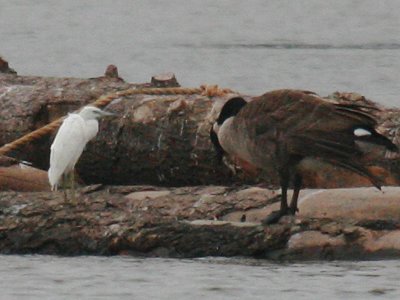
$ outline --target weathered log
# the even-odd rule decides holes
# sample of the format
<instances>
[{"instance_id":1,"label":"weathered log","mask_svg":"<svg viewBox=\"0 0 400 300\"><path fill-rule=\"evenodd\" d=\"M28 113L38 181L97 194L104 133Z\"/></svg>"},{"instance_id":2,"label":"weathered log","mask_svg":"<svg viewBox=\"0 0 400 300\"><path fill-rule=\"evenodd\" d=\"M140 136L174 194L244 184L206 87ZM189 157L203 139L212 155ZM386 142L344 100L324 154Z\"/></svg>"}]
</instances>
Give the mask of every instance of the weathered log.
<instances>
[{"instance_id":1,"label":"weathered log","mask_svg":"<svg viewBox=\"0 0 400 300\"><path fill-rule=\"evenodd\" d=\"M124 254L148 256L179 257L224 256L244 256L279 259L359 259L400 257L400 203L398 196L400 188L386 188L383 193L369 191L369 201L350 202L351 198L357 198L365 189L330 190L328 196L319 191L306 191L300 202L300 215L296 219L286 217L278 225L264 226L259 222L269 210L276 208L278 192L256 187L234 189L222 186L167 188L148 186L101 186L97 185L79 189L78 206L65 204L62 193L26 193L0 192L0 253L33 253L67 255L80 255L85 254L108 255ZM315 213L315 201L320 203L319 215ZM353 213L367 211L373 205L375 213ZM334 198L344 201L335 206ZM337 209L342 213L337 219ZM321 218L309 218L310 214Z\"/></svg>"},{"instance_id":2,"label":"weathered log","mask_svg":"<svg viewBox=\"0 0 400 300\"><path fill-rule=\"evenodd\" d=\"M255 170L242 165L246 172L240 169L233 172L225 166L217 164L214 150L209 139L209 131L218 111L226 99L233 95L225 93L217 97L208 97L200 94L182 95L133 95L117 98L106 108L119 114L121 118L102 122L98 137L88 145L77 167L77 172L85 183L124 184L160 184L168 186L178 186L204 184L256 183L260 181L260 174ZM90 103L105 94L137 87L151 87L151 84L129 84L113 77L105 77L88 79L27 77L1 74L0 79L0 144L6 144L86 104ZM305 180L306 186L313 187L368 186L369 182L361 177L332 166L327 166L316 174L309 174ZM47 171L49 158L49 149L53 136L45 136L7 155L32 162L34 167ZM400 180L400 169L398 155L383 159L383 154L379 153L378 157L366 162L374 169L374 173L382 175L388 185L398 184ZM400 111L395 109L385 109L376 112L381 124L380 129L399 145L400 141ZM335 93L332 97L337 101L360 101L377 107L377 105L356 94ZM262 178L270 185L276 184L275 178Z\"/></svg>"}]
</instances>

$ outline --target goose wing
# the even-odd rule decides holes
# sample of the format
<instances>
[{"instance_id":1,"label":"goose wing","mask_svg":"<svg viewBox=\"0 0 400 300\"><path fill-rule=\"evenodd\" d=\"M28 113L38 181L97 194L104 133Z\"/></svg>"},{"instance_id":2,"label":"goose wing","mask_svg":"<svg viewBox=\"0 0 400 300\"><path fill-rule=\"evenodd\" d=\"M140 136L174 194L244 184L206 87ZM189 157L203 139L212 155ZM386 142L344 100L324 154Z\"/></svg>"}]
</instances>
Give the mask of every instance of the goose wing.
<instances>
[{"instance_id":1,"label":"goose wing","mask_svg":"<svg viewBox=\"0 0 400 300\"><path fill-rule=\"evenodd\" d=\"M248 104L239 112L238 117L247 120L248 127L256 140L273 141L276 145L276 149L285 149L285 156L314 157L343 167L370 179L373 184L379 186L378 180L361 164L362 151L356 142L360 137L354 134L356 129L363 129L373 137L371 142L377 144L384 144L388 149L396 147L389 140L376 132L374 128L377 124L375 117L365 110L363 106L344 104L334 104L326 101L313 94L295 90L279 90L264 94Z\"/></svg>"}]
</instances>

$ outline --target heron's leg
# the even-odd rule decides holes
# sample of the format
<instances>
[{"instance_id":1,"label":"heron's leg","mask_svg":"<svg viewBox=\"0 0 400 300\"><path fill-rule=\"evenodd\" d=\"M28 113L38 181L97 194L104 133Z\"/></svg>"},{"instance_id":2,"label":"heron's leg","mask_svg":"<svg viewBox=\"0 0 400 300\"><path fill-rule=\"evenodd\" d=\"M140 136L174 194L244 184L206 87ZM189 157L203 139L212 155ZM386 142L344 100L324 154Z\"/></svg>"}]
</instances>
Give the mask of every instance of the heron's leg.
<instances>
[{"instance_id":1,"label":"heron's leg","mask_svg":"<svg viewBox=\"0 0 400 300\"><path fill-rule=\"evenodd\" d=\"M64 197L64 201L67 202L68 202L67 187L66 180L67 182L67 174L62 174L61 183L62 188Z\"/></svg>"},{"instance_id":2,"label":"heron's leg","mask_svg":"<svg viewBox=\"0 0 400 300\"><path fill-rule=\"evenodd\" d=\"M294 188L292 197L289 210L292 215L295 215L298 210L298 206L297 208L299 193L302 186L302 179L301 175L297 174L295 174L294 181Z\"/></svg>"},{"instance_id":3,"label":"heron's leg","mask_svg":"<svg viewBox=\"0 0 400 300\"><path fill-rule=\"evenodd\" d=\"M70 173L70 183L72 196L71 194L72 199L71 202L72 205L76 205L77 204L75 190L75 182L74 169L72 169Z\"/></svg>"}]
</instances>

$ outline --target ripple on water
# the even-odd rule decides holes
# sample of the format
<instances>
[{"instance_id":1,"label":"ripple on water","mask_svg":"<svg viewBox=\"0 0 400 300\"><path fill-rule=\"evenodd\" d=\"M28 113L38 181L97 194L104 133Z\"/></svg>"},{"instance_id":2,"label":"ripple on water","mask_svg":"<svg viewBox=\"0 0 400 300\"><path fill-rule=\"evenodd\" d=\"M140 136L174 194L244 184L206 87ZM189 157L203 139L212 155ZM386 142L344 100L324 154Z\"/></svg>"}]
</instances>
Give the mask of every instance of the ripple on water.
<instances>
[{"instance_id":1,"label":"ripple on water","mask_svg":"<svg viewBox=\"0 0 400 300\"><path fill-rule=\"evenodd\" d=\"M69 298L100 299L168 299L259 299L271 298L288 299L367 299L379 296L383 299L392 299L400 296L398 285L400 281L399 262L395 261L337 262L277 263L261 260L237 258L210 258L177 260L179 259L168 259L117 257L74 257L32 256L1 256L0 263L0 288L5 299L53 299L57 300Z\"/></svg>"}]
</instances>

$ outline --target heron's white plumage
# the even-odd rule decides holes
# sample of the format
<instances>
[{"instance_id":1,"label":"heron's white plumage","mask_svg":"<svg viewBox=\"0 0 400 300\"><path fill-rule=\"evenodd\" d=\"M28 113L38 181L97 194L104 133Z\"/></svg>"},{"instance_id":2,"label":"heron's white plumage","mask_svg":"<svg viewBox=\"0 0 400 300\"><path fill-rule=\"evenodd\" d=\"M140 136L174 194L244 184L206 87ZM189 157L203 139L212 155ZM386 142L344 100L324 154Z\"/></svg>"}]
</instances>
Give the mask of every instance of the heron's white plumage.
<instances>
[{"instance_id":1,"label":"heron's white plumage","mask_svg":"<svg viewBox=\"0 0 400 300\"><path fill-rule=\"evenodd\" d=\"M98 132L99 127L97 118L109 114L95 107L87 106L82 109L80 113L72 113L67 116L59 129L52 145L51 144L50 163L50 167L48 171L48 177L52 190L56 190L61 177L65 173L71 172L74 168L86 145L89 141L95 137Z\"/></svg>"},{"instance_id":2,"label":"heron's white plumage","mask_svg":"<svg viewBox=\"0 0 400 300\"><path fill-rule=\"evenodd\" d=\"M97 120L89 120L87 121L86 122L86 128L85 133L87 141L89 141L93 139L97 134L99 129L99 124Z\"/></svg>"}]
</instances>

